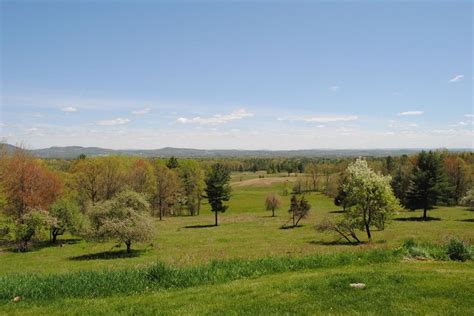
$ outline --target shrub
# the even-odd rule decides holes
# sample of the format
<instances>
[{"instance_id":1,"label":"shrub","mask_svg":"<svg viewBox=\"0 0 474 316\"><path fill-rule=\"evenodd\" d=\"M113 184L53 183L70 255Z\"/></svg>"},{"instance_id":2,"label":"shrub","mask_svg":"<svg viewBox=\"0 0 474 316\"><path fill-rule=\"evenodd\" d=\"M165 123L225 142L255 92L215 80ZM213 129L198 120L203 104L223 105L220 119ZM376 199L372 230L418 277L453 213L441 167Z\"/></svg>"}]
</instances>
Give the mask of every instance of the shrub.
<instances>
[{"instance_id":1,"label":"shrub","mask_svg":"<svg viewBox=\"0 0 474 316\"><path fill-rule=\"evenodd\" d=\"M466 243L460 239L456 237L451 237L448 242L446 246L446 253L451 260L464 261L471 259L471 257L470 246Z\"/></svg>"}]
</instances>

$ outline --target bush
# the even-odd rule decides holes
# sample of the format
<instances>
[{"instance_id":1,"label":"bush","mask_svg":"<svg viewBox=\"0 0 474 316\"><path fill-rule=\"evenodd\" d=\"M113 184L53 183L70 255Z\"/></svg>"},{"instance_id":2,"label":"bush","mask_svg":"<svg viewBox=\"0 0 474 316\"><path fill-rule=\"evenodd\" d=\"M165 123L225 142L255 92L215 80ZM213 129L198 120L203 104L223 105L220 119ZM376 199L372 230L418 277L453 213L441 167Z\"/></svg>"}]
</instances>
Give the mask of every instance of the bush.
<instances>
[{"instance_id":1,"label":"bush","mask_svg":"<svg viewBox=\"0 0 474 316\"><path fill-rule=\"evenodd\" d=\"M446 253L451 260L464 261L471 259L471 255L470 246L466 243L460 239L456 237L451 237L446 246Z\"/></svg>"}]
</instances>

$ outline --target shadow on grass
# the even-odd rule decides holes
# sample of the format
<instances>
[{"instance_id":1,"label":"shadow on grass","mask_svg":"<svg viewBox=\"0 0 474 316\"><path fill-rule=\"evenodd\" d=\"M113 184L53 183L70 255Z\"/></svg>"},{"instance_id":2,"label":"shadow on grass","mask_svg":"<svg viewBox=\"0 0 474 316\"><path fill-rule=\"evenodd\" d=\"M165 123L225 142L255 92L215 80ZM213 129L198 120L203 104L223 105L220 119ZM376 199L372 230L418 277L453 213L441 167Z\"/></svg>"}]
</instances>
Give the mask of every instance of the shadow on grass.
<instances>
[{"instance_id":1,"label":"shadow on grass","mask_svg":"<svg viewBox=\"0 0 474 316\"><path fill-rule=\"evenodd\" d=\"M284 230L288 229L292 229L304 227L304 225L299 225L295 226L289 225L284 225L282 226L278 229L282 229Z\"/></svg>"},{"instance_id":2,"label":"shadow on grass","mask_svg":"<svg viewBox=\"0 0 474 316\"><path fill-rule=\"evenodd\" d=\"M340 214L347 213L343 210L339 210L335 211L331 211L328 213Z\"/></svg>"},{"instance_id":3,"label":"shadow on grass","mask_svg":"<svg viewBox=\"0 0 474 316\"><path fill-rule=\"evenodd\" d=\"M131 252L126 252L126 250L121 250L119 251L108 251L90 254L81 255L81 256L70 257L69 259L75 261L99 260L105 260L125 258L132 258L140 256L144 251L142 250L131 250Z\"/></svg>"},{"instance_id":4,"label":"shadow on grass","mask_svg":"<svg viewBox=\"0 0 474 316\"><path fill-rule=\"evenodd\" d=\"M76 244L82 240L78 238L70 238L68 239L61 239L54 243L48 240L42 241L34 241L28 243L28 248L26 252L32 252L41 250L46 248L57 247L62 247L66 245L72 244ZM17 245L15 242L5 241L0 241L0 247L4 249L4 251L13 252L18 252Z\"/></svg>"},{"instance_id":5,"label":"shadow on grass","mask_svg":"<svg viewBox=\"0 0 474 316\"><path fill-rule=\"evenodd\" d=\"M435 217L428 217L425 219L422 218L424 217L406 217L402 218L396 218L393 220L398 221L417 221L421 222L426 221L426 222L431 221L441 221L441 218Z\"/></svg>"},{"instance_id":6,"label":"shadow on grass","mask_svg":"<svg viewBox=\"0 0 474 316\"><path fill-rule=\"evenodd\" d=\"M474 219L465 219L461 220L459 220L457 221L464 222L474 222Z\"/></svg>"},{"instance_id":7,"label":"shadow on grass","mask_svg":"<svg viewBox=\"0 0 474 316\"><path fill-rule=\"evenodd\" d=\"M184 228L206 228L217 227L213 224L208 224L206 225L192 225L184 226Z\"/></svg>"},{"instance_id":8,"label":"shadow on grass","mask_svg":"<svg viewBox=\"0 0 474 316\"><path fill-rule=\"evenodd\" d=\"M331 246L341 245L352 246L356 246L361 245L367 243L364 241L362 241L358 243L354 242L349 242L346 240L341 240L325 241L319 240L321 241L309 241L310 244L318 245Z\"/></svg>"}]
</instances>

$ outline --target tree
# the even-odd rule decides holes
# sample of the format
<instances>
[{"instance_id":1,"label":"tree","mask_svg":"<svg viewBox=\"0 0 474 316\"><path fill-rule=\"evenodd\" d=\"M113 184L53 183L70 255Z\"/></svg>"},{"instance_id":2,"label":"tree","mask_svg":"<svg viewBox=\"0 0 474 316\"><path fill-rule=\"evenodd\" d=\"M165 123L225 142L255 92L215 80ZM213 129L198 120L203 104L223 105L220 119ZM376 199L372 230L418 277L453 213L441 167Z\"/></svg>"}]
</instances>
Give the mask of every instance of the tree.
<instances>
[{"instance_id":1,"label":"tree","mask_svg":"<svg viewBox=\"0 0 474 316\"><path fill-rule=\"evenodd\" d=\"M223 203L230 200L230 196L231 188L229 184L230 178L230 170L220 163L215 163L217 164L213 164L208 172L205 180L206 186L205 190L208 201L211 206L211 211L215 213L215 226L218 226L218 212L225 212L228 206Z\"/></svg>"},{"instance_id":2,"label":"tree","mask_svg":"<svg viewBox=\"0 0 474 316\"><path fill-rule=\"evenodd\" d=\"M12 156L7 157L5 162L1 164L3 169L0 172L3 190L7 200L7 212L17 218L19 218L31 209L47 209L52 202L58 197L62 189L62 184L58 176L49 170L37 160L22 149L14 151Z\"/></svg>"},{"instance_id":3,"label":"tree","mask_svg":"<svg viewBox=\"0 0 474 316\"><path fill-rule=\"evenodd\" d=\"M291 213L292 219L292 227L296 227L301 219L306 217L308 214L311 207L310 205L305 198L304 195L299 200L296 194L294 194L291 199L290 202L290 206L289 213Z\"/></svg>"},{"instance_id":4,"label":"tree","mask_svg":"<svg viewBox=\"0 0 474 316\"><path fill-rule=\"evenodd\" d=\"M5 212L11 219L11 224L14 225L13 234L15 240L19 243L17 248L21 251L26 251L30 239L37 234L50 220L46 211L49 207L60 194L62 190L62 183L58 176L49 170L39 161L30 155L23 149L18 149L11 155L2 156L2 160L0 164L0 179L3 189L3 193L6 199Z\"/></svg>"},{"instance_id":5,"label":"tree","mask_svg":"<svg viewBox=\"0 0 474 316\"><path fill-rule=\"evenodd\" d=\"M275 210L279 209L280 208L282 204L282 200L280 196L279 195L275 193L272 193L267 196L265 201L266 209L266 210L271 211L272 211L272 217L275 217Z\"/></svg>"},{"instance_id":6,"label":"tree","mask_svg":"<svg viewBox=\"0 0 474 316\"><path fill-rule=\"evenodd\" d=\"M75 175L76 182L77 186L77 190L88 198L90 202L94 205L101 199L101 174L102 170L101 165L98 158L85 158L77 161L72 170Z\"/></svg>"},{"instance_id":7,"label":"tree","mask_svg":"<svg viewBox=\"0 0 474 316\"><path fill-rule=\"evenodd\" d=\"M311 163L307 165L306 164L305 172L310 176L312 185L312 190L315 191L316 191L317 188L318 172L317 164L315 163Z\"/></svg>"},{"instance_id":8,"label":"tree","mask_svg":"<svg viewBox=\"0 0 474 316\"><path fill-rule=\"evenodd\" d=\"M407 168L406 166L400 165L396 171L394 176L392 179L391 184L393 191L395 195L403 205L406 205L406 195L410 185L410 179L411 169Z\"/></svg>"},{"instance_id":9,"label":"tree","mask_svg":"<svg viewBox=\"0 0 474 316\"><path fill-rule=\"evenodd\" d=\"M406 198L407 206L412 210L423 208L423 220L427 220L427 210L432 209L435 204L439 202L445 201L449 194L450 189L446 177L442 168L441 160L438 154L431 151L428 152L422 151L419 155L413 171L409 189Z\"/></svg>"},{"instance_id":10,"label":"tree","mask_svg":"<svg viewBox=\"0 0 474 316\"><path fill-rule=\"evenodd\" d=\"M102 176L100 180L103 192L103 196L106 200L110 199L125 186L125 177L124 168L120 157L105 157L100 159L100 163L102 171L101 174Z\"/></svg>"},{"instance_id":11,"label":"tree","mask_svg":"<svg viewBox=\"0 0 474 316\"><path fill-rule=\"evenodd\" d=\"M152 164L147 160L139 159L134 161L131 167L129 174L129 182L133 191L143 194L147 196L151 196L155 188L156 183L155 182L154 172Z\"/></svg>"},{"instance_id":12,"label":"tree","mask_svg":"<svg viewBox=\"0 0 474 316\"><path fill-rule=\"evenodd\" d=\"M446 172L450 186L453 188L453 199L456 203L459 202L466 192L468 181L467 177L468 173L467 167L465 161L461 158L452 154L447 156L443 163L444 170L446 170Z\"/></svg>"},{"instance_id":13,"label":"tree","mask_svg":"<svg viewBox=\"0 0 474 316\"><path fill-rule=\"evenodd\" d=\"M80 232L84 222L83 217L81 213L78 205L66 199L60 199L51 205L49 209L49 214L53 219L51 223L50 231L50 235L52 243L56 243L58 235L63 235L66 231L71 233L75 233Z\"/></svg>"},{"instance_id":14,"label":"tree","mask_svg":"<svg viewBox=\"0 0 474 316\"><path fill-rule=\"evenodd\" d=\"M394 195L390 184L391 176L384 176L375 172L369 168L366 161L358 158L354 163L350 164L347 169L347 180L343 187L348 205L348 210L344 215L350 222L366 231L368 239L371 240L371 234L370 227L374 226L380 229L384 229L385 223L390 216L399 206L398 201Z\"/></svg>"},{"instance_id":15,"label":"tree","mask_svg":"<svg viewBox=\"0 0 474 316\"><path fill-rule=\"evenodd\" d=\"M153 221L149 214L149 204L144 196L132 191L122 191L116 195L113 199L98 203L92 210L90 216L91 228L89 235L91 238L100 240L115 239L119 242L123 242L126 246L127 252L130 253L132 243L137 242L145 242L153 239Z\"/></svg>"},{"instance_id":16,"label":"tree","mask_svg":"<svg viewBox=\"0 0 474 316\"><path fill-rule=\"evenodd\" d=\"M179 167L179 164L177 158L176 159L173 155L168 161L166 165L169 169L175 169Z\"/></svg>"},{"instance_id":17,"label":"tree","mask_svg":"<svg viewBox=\"0 0 474 316\"><path fill-rule=\"evenodd\" d=\"M181 180L183 188L183 192L185 197L185 205L189 212L192 216L199 214L204 186L204 175L202 170L197 162L193 161L187 161L181 163L179 173Z\"/></svg>"},{"instance_id":18,"label":"tree","mask_svg":"<svg viewBox=\"0 0 474 316\"><path fill-rule=\"evenodd\" d=\"M170 211L178 202L180 191L180 186L179 179L175 172L171 170L164 166L157 164L155 167L155 183L156 187L153 199L153 203L154 209L158 209L158 214L161 221L166 212L170 212Z\"/></svg>"},{"instance_id":19,"label":"tree","mask_svg":"<svg viewBox=\"0 0 474 316\"><path fill-rule=\"evenodd\" d=\"M466 194L461 200L461 202L460 204L467 207L471 210L474 210L474 189L470 189Z\"/></svg>"},{"instance_id":20,"label":"tree","mask_svg":"<svg viewBox=\"0 0 474 316\"><path fill-rule=\"evenodd\" d=\"M321 222L319 224L315 225L315 229L319 232L333 232L337 233L340 237L345 239L348 243L360 243L360 239L356 236L356 228L357 226L350 218L344 217L338 221L334 222L326 218Z\"/></svg>"},{"instance_id":21,"label":"tree","mask_svg":"<svg viewBox=\"0 0 474 316\"><path fill-rule=\"evenodd\" d=\"M27 251L28 247L28 242L34 237L38 237L44 235L45 233L54 221L47 211L39 210L32 210L22 216L20 220L15 223L15 229L14 234L16 242L19 242L18 249L21 253Z\"/></svg>"}]
</instances>

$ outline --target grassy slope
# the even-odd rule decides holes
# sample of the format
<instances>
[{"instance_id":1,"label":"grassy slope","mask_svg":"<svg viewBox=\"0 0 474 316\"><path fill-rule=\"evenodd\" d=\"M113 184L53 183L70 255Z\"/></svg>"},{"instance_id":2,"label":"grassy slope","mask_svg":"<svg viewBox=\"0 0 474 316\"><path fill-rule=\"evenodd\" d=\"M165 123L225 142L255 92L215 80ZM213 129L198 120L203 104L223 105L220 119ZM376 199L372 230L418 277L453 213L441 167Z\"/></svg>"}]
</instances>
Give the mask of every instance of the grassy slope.
<instances>
[{"instance_id":1,"label":"grassy slope","mask_svg":"<svg viewBox=\"0 0 474 316\"><path fill-rule=\"evenodd\" d=\"M385 314L399 315L403 314L418 315L435 314L474 315L474 296L471 286L474 281L474 265L470 263L438 262L405 262L403 263L388 263L366 266L353 265L342 267L300 271L263 276L259 278L239 280L223 284L200 286L184 289L142 293L129 296L115 296L93 299L66 299L50 301L11 303L0 306L0 313L37 315L114 314L283 314L291 313L304 314ZM365 282L368 288L361 290L353 290L347 285L352 282Z\"/></svg>"},{"instance_id":2,"label":"grassy slope","mask_svg":"<svg viewBox=\"0 0 474 316\"><path fill-rule=\"evenodd\" d=\"M332 235L316 233L312 226L323 218L341 216L336 213L339 209L333 205L332 200L322 195L314 193L307 195L312 206L311 215L302 221L303 227L283 230L278 228L289 221L287 211L290 196L284 197L284 205L276 218L269 217L270 213L265 211L263 205L265 196L270 192L282 192L285 183L277 183L269 186L234 186L233 196L227 213L220 215L221 227L186 228L186 226L199 226L213 223L213 216L205 204L199 217L185 217L165 218L163 222L156 221L156 237L152 244L133 245L138 249L146 250L138 255L126 258L87 260L75 260L71 258L99 254L108 251L115 251L113 242L101 244L78 241L67 243L62 248L46 245L28 253L20 254L8 251L0 251L0 275L25 272L45 273L110 268L116 269L146 265L158 260L175 265L193 265L207 262L214 259L243 258L247 259L286 255L297 256L318 253L330 253L344 251L357 251L375 247L398 247L405 238L413 237L421 241L440 242L452 233L468 239L474 240L474 223L468 221L474 217L474 213L461 208L440 208L429 212L432 217L440 217L439 221L422 222L412 221L392 221L384 232L374 232L375 244L358 246L330 244L334 239ZM403 212L397 217L406 217L421 216L420 212ZM244 181L256 176L247 174ZM362 232L361 237L366 238ZM291 183L287 185L291 189Z\"/></svg>"}]
</instances>

